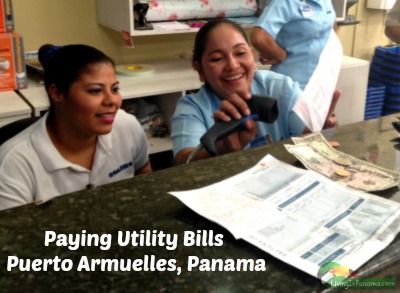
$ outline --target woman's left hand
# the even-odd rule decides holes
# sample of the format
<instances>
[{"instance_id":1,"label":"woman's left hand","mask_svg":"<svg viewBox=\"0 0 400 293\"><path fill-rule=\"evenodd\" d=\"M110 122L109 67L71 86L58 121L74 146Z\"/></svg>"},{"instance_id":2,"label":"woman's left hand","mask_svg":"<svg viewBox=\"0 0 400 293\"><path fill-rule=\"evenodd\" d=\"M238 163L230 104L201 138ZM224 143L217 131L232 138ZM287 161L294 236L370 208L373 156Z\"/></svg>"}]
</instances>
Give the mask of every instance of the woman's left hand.
<instances>
[{"instance_id":1,"label":"woman's left hand","mask_svg":"<svg viewBox=\"0 0 400 293\"><path fill-rule=\"evenodd\" d=\"M251 94L247 91L233 93L229 98L221 101L220 109L214 112L214 119L217 121L223 121L228 122L232 119L240 119L251 114L250 110L247 104L247 100L251 99ZM229 152L241 150L245 146L255 137L257 129L254 121L250 119L245 122L244 127L240 130L229 135L220 141L217 146L219 154L227 153Z\"/></svg>"},{"instance_id":2,"label":"woman's left hand","mask_svg":"<svg viewBox=\"0 0 400 293\"><path fill-rule=\"evenodd\" d=\"M335 91L333 95L331 103L326 120L324 125L323 128L324 129L332 128L338 125L338 121L335 114L335 108L338 101L342 93L340 90L335 90Z\"/></svg>"},{"instance_id":3,"label":"woman's left hand","mask_svg":"<svg viewBox=\"0 0 400 293\"><path fill-rule=\"evenodd\" d=\"M261 64L266 65L273 65L281 63L281 61L273 57L268 57L264 55L260 54L259 55L259 60Z\"/></svg>"}]
</instances>

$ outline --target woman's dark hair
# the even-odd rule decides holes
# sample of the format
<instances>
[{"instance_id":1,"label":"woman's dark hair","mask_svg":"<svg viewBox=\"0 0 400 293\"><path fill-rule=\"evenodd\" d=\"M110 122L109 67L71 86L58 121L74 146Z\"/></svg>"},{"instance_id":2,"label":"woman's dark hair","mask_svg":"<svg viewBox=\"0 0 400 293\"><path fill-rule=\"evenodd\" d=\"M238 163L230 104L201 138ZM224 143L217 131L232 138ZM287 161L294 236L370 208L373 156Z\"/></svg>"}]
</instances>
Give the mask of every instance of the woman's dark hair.
<instances>
[{"instance_id":1,"label":"woman's dark hair","mask_svg":"<svg viewBox=\"0 0 400 293\"><path fill-rule=\"evenodd\" d=\"M38 58L44 69L44 77L45 87L47 91L51 84L55 84L60 91L64 93L67 93L71 85L81 77L81 75L89 70L91 65L101 63L109 63L113 66L115 65L112 59L99 50L88 45L76 44L77 45L55 46L50 44L46 44L41 46L38 52L39 57Z\"/></svg>"},{"instance_id":2,"label":"woman's dark hair","mask_svg":"<svg viewBox=\"0 0 400 293\"><path fill-rule=\"evenodd\" d=\"M198 32L196 36L194 45L192 62L198 61L197 62L201 63L201 59L208 41L208 38L211 31L222 24L226 24L231 26L244 37L244 38L248 45L249 43L247 36L244 30L241 26L234 22L227 19L220 18L222 19L214 19L207 22Z\"/></svg>"}]
</instances>

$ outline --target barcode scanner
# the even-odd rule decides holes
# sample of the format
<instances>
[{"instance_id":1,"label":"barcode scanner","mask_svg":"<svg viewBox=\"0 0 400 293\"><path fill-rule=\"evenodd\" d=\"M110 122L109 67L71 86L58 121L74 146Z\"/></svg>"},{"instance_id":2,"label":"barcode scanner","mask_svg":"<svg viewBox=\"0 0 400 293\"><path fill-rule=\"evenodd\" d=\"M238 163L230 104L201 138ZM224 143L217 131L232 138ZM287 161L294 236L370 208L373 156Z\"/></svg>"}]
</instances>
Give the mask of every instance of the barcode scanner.
<instances>
[{"instance_id":1,"label":"barcode scanner","mask_svg":"<svg viewBox=\"0 0 400 293\"><path fill-rule=\"evenodd\" d=\"M251 111L251 115L244 117L240 119L233 119L228 122L217 121L200 139L201 144L212 156L216 156L217 152L216 145L217 142L222 139L236 131L237 131L244 127L245 122L250 119L255 120L259 120L267 123L271 123L275 122L279 115L279 113L276 99L268 96L256 95L252 95L251 99L247 103Z\"/></svg>"}]
</instances>

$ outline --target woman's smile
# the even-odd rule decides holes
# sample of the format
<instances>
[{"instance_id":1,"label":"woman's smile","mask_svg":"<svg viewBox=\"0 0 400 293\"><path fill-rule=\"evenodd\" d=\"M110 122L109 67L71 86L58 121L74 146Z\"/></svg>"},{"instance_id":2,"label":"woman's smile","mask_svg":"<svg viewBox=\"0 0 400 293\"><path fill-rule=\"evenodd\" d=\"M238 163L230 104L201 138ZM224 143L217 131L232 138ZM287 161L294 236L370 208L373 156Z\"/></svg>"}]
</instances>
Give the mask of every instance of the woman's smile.
<instances>
[{"instance_id":1,"label":"woman's smile","mask_svg":"<svg viewBox=\"0 0 400 293\"><path fill-rule=\"evenodd\" d=\"M216 95L221 99L227 99L231 95L240 91L249 91L254 75L254 71L255 65L253 52L246 40L240 32L233 30L228 24L222 24L214 29L210 34L202 57L201 62L196 63L197 69L201 80L207 83Z\"/></svg>"}]
</instances>

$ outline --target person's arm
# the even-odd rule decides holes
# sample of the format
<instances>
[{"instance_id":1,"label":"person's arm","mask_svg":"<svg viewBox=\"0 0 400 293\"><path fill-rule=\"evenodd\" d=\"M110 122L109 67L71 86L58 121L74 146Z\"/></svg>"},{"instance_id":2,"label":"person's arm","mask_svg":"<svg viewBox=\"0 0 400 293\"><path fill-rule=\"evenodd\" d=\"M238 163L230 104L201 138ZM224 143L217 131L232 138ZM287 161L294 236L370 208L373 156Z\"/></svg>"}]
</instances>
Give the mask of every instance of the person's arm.
<instances>
[{"instance_id":1,"label":"person's arm","mask_svg":"<svg viewBox=\"0 0 400 293\"><path fill-rule=\"evenodd\" d=\"M11 180L5 181L1 177L0 188L0 210L8 209L33 202L33 198L29 195L28 196L27 188L18 182L12 182Z\"/></svg>"},{"instance_id":2,"label":"person's arm","mask_svg":"<svg viewBox=\"0 0 400 293\"><path fill-rule=\"evenodd\" d=\"M187 161L192 152L196 150L195 149L194 147L189 147L191 148L187 148L183 149L176 154L175 159L175 164L178 165L185 164ZM199 152L192 158L191 157L191 161L201 160L204 159L209 158L212 156L204 149Z\"/></svg>"},{"instance_id":3,"label":"person's arm","mask_svg":"<svg viewBox=\"0 0 400 293\"><path fill-rule=\"evenodd\" d=\"M260 54L260 62L263 64L277 64L282 62L286 60L287 53L284 49L280 47L269 33L260 27L254 27L250 33L250 41L253 46Z\"/></svg>"},{"instance_id":4,"label":"person's arm","mask_svg":"<svg viewBox=\"0 0 400 293\"><path fill-rule=\"evenodd\" d=\"M247 105L243 99L239 99L239 97L234 97L228 100L224 100L221 104L221 110L214 113L215 120L229 121L230 117L233 117L237 119L241 118L241 113L245 113L245 117L251 113L247 111ZM255 137L256 133L256 125L254 121L248 120L245 125L245 128L242 130L234 133L227 137L224 141L226 146L228 146L228 151L240 150L250 142ZM335 127L338 123L337 119L334 113L336 105L341 95L341 90L335 90L332 99L330 107L328 111L326 120L323 129ZM303 131L303 134L312 133L306 126Z\"/></svg>"},{"instance_id":5,"label":"person's arm","mask_svg":"<svg viewBox=\"0 0 400 293\"><path fill-rule=\"evenodd\" d=\"M0 166L0 210L7 209L26 204L34 202L33 187L35 184L34 177L29 170L33 167L27 163L21 156L11 155L6 158L4 157L0 158L1 163Z\"/></svg>"},{"instance_id":6,"label":"person's arm","mask_svg":"<svg viewBox=\"0 0 400 293\"><path fill-rule=\"evenodd\" d=\"M138 170L135 171L135 176L138 175L147 174L145 173L150 173L152 171L151 162L150 164L150 159L147 159L147 161L143 167Z\"/></svg>"},{"instance_id":7,"label":"person's arm","mask_svg":"<svg viewBox=\"0 0 400 293\"><path fill-rule=\"evenodd\" d=\"M225 138L220 140L216 144L217 154L220 155L241 150L254 138L256 130L256 125L254 121L248 120L245 125L244 129L233 133ZM185 164L192 153L197 148L185 148L178 152L175 157L175 165ZM210 158L211 156L205 149L201 149L194 157L192 157L190 161L202 160L203 159ZM215 114L217 121L219 116L222 112L218 111Z\"/></svg>"},{"instance_id":8,"label":"person's arm","mask_svg":"<svg viewBox=\"0 0 400 293\"><path fill-rule=\"evenodd\" d=\"M248 120L245 124L245 129L235 132L223 139L222 139L216 143L217 154L220 155L241 150L253 139L256 133L256 125L254 121ZM175 165L185 164L190 156L197 148L191 147L180 150L175 157ZM192 157L190 161L196 161L212 157L205 149L201 149L196 155ZM214 115L216 120L223 120L220 118L224 115L222 111L217 111Z\"/></svg>"},{"instance_id":9,"label":"person's arm","mask_svg":"<svg viewBox=\"0 0 400 293\"><path fill-rule=\"evenodd\" d=\"M333 29L336 34L338 30L338 25L336 19L334 22Z\"/></svg>"},{"instance_id":10,"label":"person's arm","mask_svg":"<svg viewBox=\"0 0 400 293\"><path fill-rule=\"evenodd\" d=\"M252 98L249 92L244 92L231 95L230 99L221 101L220 109L214 112L214 117L215 121L221 121L228 122L232 119L239 119L243 116L247 116L250 115L250 110L245 100ZM248 120L245 124L245 128L233 133L217 142L216 147L218 155L237 151L242 149L255 137L256 131L256 125L254 121ZM177 165L181 164L185 164L189 157L196 148L194 147L188 147L177 152L175 156L175 162ZM211 157L211 156L207 151L203 149L196 154L191 160L192 161L204 159Z\"/></svg>"},{"instance_id":11,"label":"person's arm","mask_svg":"<svg viewBox=\"0 0 400 293\"><path fill-rule=\"evenodd\" d=\"M200 139L212 122L212 115L213 111L211 106L205 102L209 98L203 96L202 94L203 86L198 93L194 94L194 96L184 96L178 101L173 115L171 119L171 135L174 157L174 162L176 165L185 164L188 158L200 143ZM190 160L193 161L203 159L210 157L210 155L204 150L203 150ZM206 119L210 117L210 122Z\"/></svg>"},{"instance_id":12,"label":"person's arm","mask_svg":"<svg viewBox=\"0 0 400 293\"><path fill-rule=\"evenodd\" d=\"M338 123L335 113L334 113L336 105L340 97L342 92L339 90L335 90L334 94L333 95L330 107L328 111L327 117L325 123L323 127L323 129L327 129L335 127ZM311 133L311 130L306 127L303 132L303 134L306 134Z\"/></svg>"}]
</instances>

